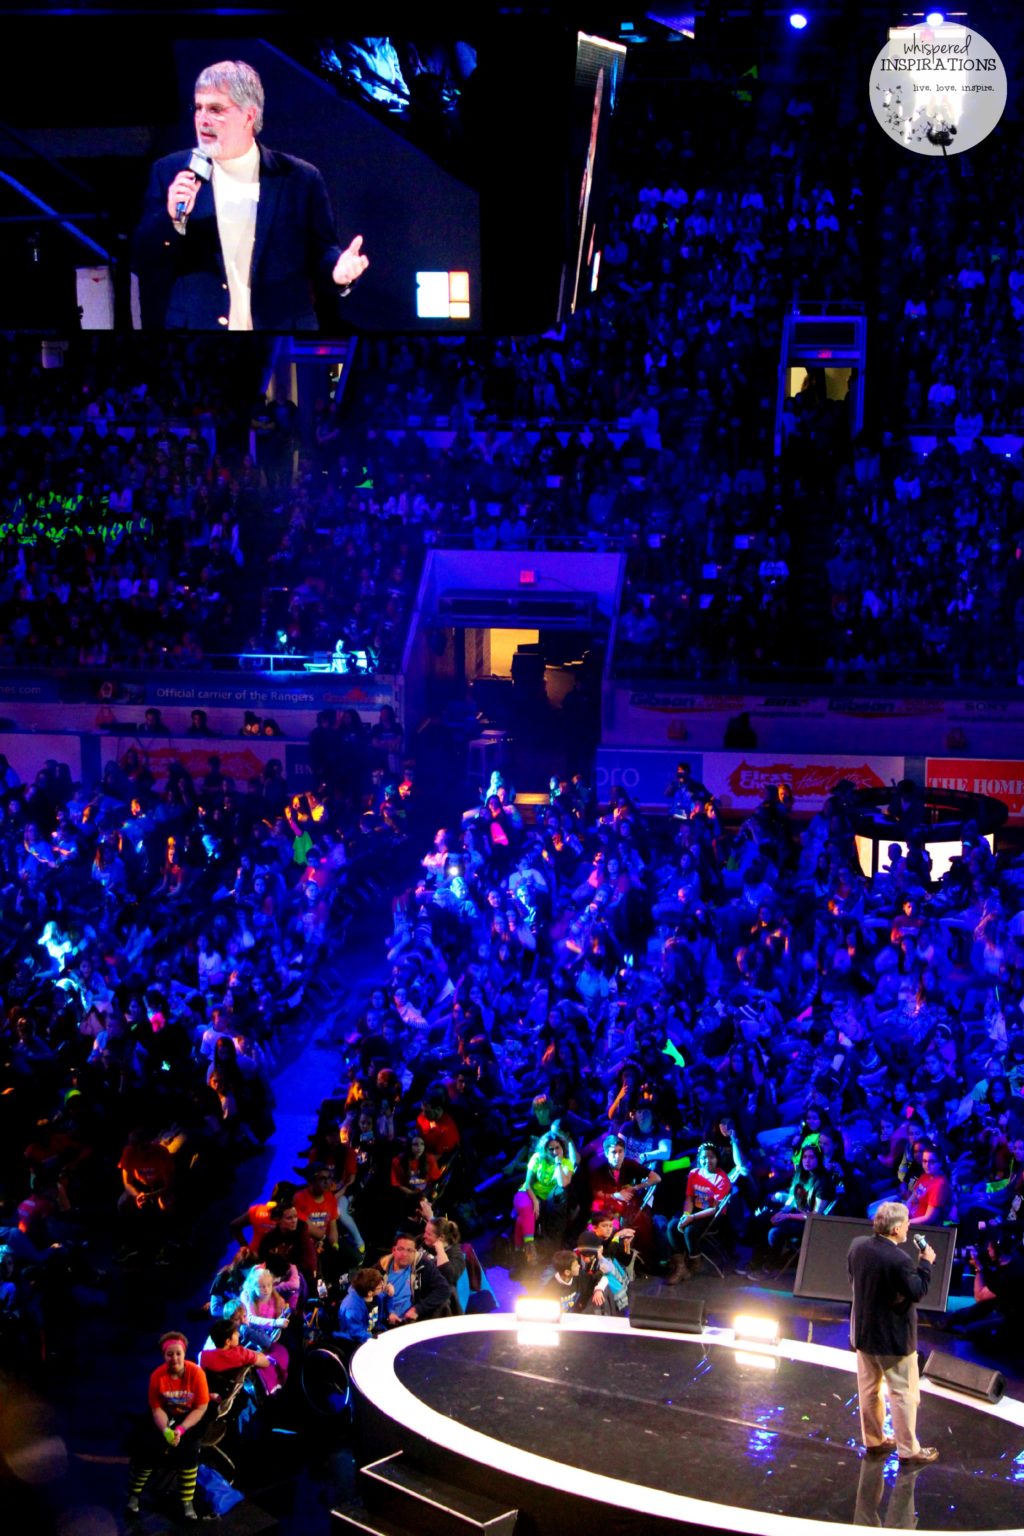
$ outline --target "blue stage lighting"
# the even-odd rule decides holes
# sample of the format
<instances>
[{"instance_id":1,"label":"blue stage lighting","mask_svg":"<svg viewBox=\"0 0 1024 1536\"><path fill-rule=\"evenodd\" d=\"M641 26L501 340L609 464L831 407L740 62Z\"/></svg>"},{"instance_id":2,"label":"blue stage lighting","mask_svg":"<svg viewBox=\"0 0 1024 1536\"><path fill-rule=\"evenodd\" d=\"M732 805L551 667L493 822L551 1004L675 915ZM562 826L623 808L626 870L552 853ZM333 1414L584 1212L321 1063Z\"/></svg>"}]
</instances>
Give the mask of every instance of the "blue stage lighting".
<instances>
[{"instance_id":1,"label":"blue stage lighting","mask_svg":"<svg viewBox=\"0 0 1024 1536\"><path fill-rule=\"evenodd\" d=\"M801 31L807 27L808 23L808 16L804 13L799 11L795 11L789 14L789 24L794 30Z\"/></svg>"},{"instance_id":2,"label":"blue stage lighting","mask_svg":"<svg viewBox=\"0 0 1024 1536\"><path fill-rule=\"evenodd\" d=\"M925 19L928 26L934 28L943 26L945 20L944 13L936 10L927 13Z\"/></svg>"}]
</instances>

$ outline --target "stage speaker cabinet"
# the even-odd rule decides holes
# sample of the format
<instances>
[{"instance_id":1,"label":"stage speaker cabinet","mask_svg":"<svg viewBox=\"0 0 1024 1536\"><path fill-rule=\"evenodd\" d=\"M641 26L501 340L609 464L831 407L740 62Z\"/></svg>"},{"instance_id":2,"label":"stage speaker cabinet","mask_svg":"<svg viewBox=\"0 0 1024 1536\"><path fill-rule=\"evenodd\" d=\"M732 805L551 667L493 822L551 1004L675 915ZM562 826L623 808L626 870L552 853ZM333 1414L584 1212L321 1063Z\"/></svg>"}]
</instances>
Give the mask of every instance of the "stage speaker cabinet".
<instances>
[{"instance_id":1,"label":"stage speaker cabinet","mask_svg":"<svg viewBox=\"0 0 1024 1536\"><path fill-rule=\"evenodd\" d=\"M1006 1390L1005 1377L999 1372L939 1351L932 1351L922 1369L922 1377L951 1391L957 1392L994 1404L1000 1401Z\"/></svg>"},{"instance_id":2,"label":"stage speaker cabinet","mask_svg":"<svg viewBox=\"0 0 1024 1536\"><path fill-rule=\"evenodd\" d=\"M631 1327L646 1330L656 1330L689 1334L700 1334L704 1331L706 1319L706 1305L703 1299L698 1297L680 1297L635 1292L631 1295L629 1322Z\"/></svg>"}]
</instances>

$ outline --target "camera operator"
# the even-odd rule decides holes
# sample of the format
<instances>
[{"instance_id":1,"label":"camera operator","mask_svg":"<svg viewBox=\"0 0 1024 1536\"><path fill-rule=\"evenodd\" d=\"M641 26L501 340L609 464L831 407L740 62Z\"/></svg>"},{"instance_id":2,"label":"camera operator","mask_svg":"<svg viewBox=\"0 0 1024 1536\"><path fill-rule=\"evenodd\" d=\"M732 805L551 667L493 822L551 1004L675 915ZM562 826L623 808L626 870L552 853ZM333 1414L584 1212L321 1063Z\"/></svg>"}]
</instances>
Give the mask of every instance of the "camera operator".
<instances>
[{"instance_id":1,"label":"camera operator","mask_svg":"<svg viewBox=\"0 0 1024 1536\"><path fill-rule=\"evenodd\" d=\"M957 1314L949 1326L969 1339L1020 1348L1021 1326L1024 1321L1024 1246L1013 1232L1003 1229L988 1234L982 1249L967 1248L967 1259L973 1275L973 1304Z\"/></svg>"}]
</instances>

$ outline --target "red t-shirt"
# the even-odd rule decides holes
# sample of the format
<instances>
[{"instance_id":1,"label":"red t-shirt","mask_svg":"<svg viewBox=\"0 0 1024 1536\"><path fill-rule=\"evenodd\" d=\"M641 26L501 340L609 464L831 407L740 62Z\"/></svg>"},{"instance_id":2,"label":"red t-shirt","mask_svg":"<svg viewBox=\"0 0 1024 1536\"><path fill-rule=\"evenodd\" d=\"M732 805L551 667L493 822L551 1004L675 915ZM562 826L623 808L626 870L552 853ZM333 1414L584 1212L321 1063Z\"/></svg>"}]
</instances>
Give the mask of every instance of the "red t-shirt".
<instances>
[{"instance_id":1,"label":"red t-shirt","mask_svg":"<svg viewBox=\"0 0 1024 1536\"><path fill-rule=\"evenodd\" d=\"M256 1363L258 1352L240 1345L218 1348L205 1349L200 1353L199 1362L202 1370L218 1373L235 1371Z\"/></svg>"},{"instance_id":2,"label":"red t-shirt","mask_svg":"<svg viewBox=\"0 0 1024 1536\"><path fill-rule=\"evenodd\" d=\"M907 1198L909 1213L912 1220L927 1215L935 1224L943 1221L952 1202L951 1190L946 1176L939 1174L921 1174Z\"/></svg>"},{"instance_id":3,"label":"red t-shirt","mask_svg":"<svg viewBox=\"0 0 1024 1536\"><path fill-rule=\"evenodd\" d=\"M424 1140L427 1152L443 1165L450 1157L460 1141L460 1134L454 1119L445 1111L437 1122L430 1122L422 1112L417 1118L416 1124Z\"/></svg>"},{"instance_id":4,"label":"red t-shirt","mask_svg":"<svg viewBox=\"0 0 1024 1536\"><path fill-rule=\"evenodd\" d=\"M692 1203L694 1212L699 1212L720 1204L731 1191L731 1184L726 1174L719 1169L714 1174L698 1169L689 1172L686 1189L686 1199Z\"/></svg>"},{"instance_id":5,"label":"red t-shirt","mask_svg":"<svg viewBox=\"0 0 1024 1536\"><path fill-rule=\"evenodd\" d=\"M427 1151L416 1173L410 1171L402 1155L397 1156L392 1160L391 1183L393 1187L409 1187L419 1193L424 1193L429 1185L437 1182L441 1176L441 1170L434 1156Z\"/></svg>"},{"instance_id":6,"label":"red t-shirt","mask_svg":"<svg viewBox=\"0 0 1024 1536\"><path fill-rule=\"evenodd\" d=\"M270 1213L270 1206L268 1202L255 1203L248 1208L247 1217L252 1228L251 1247L258 1251L261 1240L274 1226L274 1220Z\"/></svg>"},{"instance_id":7,"label":"red t-shirt","mask_svg":"<svg viewBox=\"0 0 1024 1536\"><path fill-rule=\"evenodd\" d=\"M209 1390L204 1372L197 1364L185 1361L183 1377L173 1376L164 1364L152 1372L149 1384L148 1401L151 1409L162 1408L172 1424L182 1421L195 1407L205 1405L209 1402Z\"/></svg>"},{"instance_id":8,"label":"red t-shirt","mask_svg":"<svg viewBox=\"0 0 1024 1536\"><path fill-rule=\"evenodd\" d=\"M337 1200L332 1192L327 1191L319 1203L310 1189L301 1189L295 1196L293 1203L301 1219L307 1223L311 1237L317 1242L324 1241L330 1222L337 1221L338 1213Z\"/></svg>"},{"instance_id":9,"label":"red t-shirt","mask_svg":"<svg viewBox=\"0 0 1024 1536\"><path fill-rule=\"evenodd\" d=\"M122 1153L118 1166L132 1184L146 1191L158 1190L170 1187L174 1180L174 1164L172 1156L163 1145L156 1143L137 1147L127 1146Z\"/></svg>"}]
</instances>

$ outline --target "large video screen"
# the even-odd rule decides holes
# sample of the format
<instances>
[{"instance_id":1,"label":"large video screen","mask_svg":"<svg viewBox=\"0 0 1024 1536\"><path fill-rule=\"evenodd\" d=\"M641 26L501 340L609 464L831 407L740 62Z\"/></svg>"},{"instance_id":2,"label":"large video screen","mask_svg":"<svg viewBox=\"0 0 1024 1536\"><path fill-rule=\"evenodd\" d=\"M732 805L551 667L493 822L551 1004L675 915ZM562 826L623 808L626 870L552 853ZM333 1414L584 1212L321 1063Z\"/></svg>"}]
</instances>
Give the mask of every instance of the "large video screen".
<instances>
[{"instance_id":1,"label":"large video screen","mask_svg":"<svg viewBox=\"0 0 1024 1536\"><path fill-rule=\"evenodd\" d=\"M4 104L0 149L0 214L4 219L0 266L0 325L12 328L126 328L345 332L374 330L458 333L480 329L484 309L479 178L483 137L471 128L477 39L463 33L382 38L296 35L286 24L251 19L245 32L224 18L181 16L147 30L142 50L138 17L60 16L11 21L0 65ZM82 272L91 270L99 291L82 295Z\"/></svg>"},{"instance_id":2,"label":"large video screen","mask_svg":"<svg viewBox=\"0 0 1024 1536\"><path fill-rule=\"evenodd\" d=\"M376 37L341 29L326 12L299 31L296 14L181 12L160 18L139 9L7 18L0 60L0 328L62 332L74 329L252 331L339 336L378 332L458 335L542 329L592 288L599 258L598 218L608 131L625 49L580 37L567 18L506 15L486 3L457 22L432 9L390 31L384 14Z\"/></svg>"}]
</instances>

